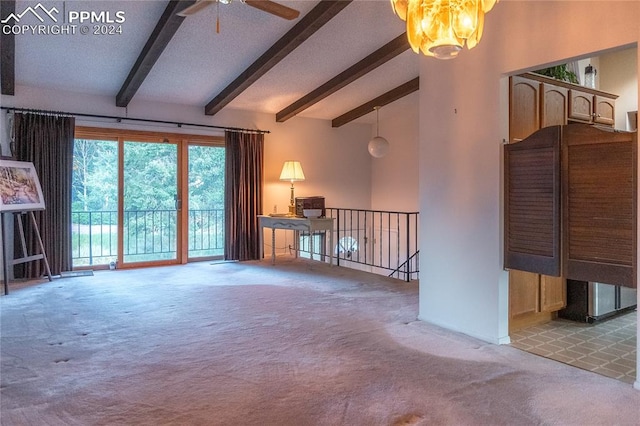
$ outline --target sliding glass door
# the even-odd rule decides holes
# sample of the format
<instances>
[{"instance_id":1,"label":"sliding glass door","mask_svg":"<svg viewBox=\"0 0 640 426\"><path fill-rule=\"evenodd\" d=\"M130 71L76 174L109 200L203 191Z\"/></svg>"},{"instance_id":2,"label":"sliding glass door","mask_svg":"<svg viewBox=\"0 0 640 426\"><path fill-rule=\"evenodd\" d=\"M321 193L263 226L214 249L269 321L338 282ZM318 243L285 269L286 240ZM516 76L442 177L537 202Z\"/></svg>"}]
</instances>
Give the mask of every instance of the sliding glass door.
<instances>
[{"instance_id":1,"label":"sliding glass door","mask_svg":"<svg viewBox=\"0 0 640 426\"><path fill-rule=\"evenodd\" d=\"M189 172L188 199L188 259L219 257L224 255L224 184L225 148L218 146L195 144L189 144L188 151Z\"/></svg>"},{"instance_id":2,"label":"sliding glass door","mask_svg":"<svg viewBox=\"0 0 640 426\"><path fill-rule=\"evenodd\" d=\"M167 261L177 260L178 220L179 199L178 194L178 152L176 144L164 142L149 142L125 141L123 147L122 172L123 176L122 219L122 238L123 244L122 257L123 263Z\"/></svg>"},{"instance_id":3,"label":"sliding glass door","mask_svg":"<svg viewBox=\"0 0 640 426\"><path fill-rule=\"evenodd\" d=\"M96 265L107 265L118 260L118 141L104 138L77 138L74 142L73 175L72 180L72 222L71 226L72 236L72 261L74 267L86 267Z\"/></svg>"},{"instance_id":4,"label":"sliding glass door","mask_svg":"<svg viewBox=\"0 0 640 426\"><path fill-rule=\"evenodd\" d=\"M78 127L75 132L72 215L72 244L74 268L116 268L178 263L221 257L224 252L224 181L225 151L222 137L168 134Z\"/></svg>"}]
</instances>

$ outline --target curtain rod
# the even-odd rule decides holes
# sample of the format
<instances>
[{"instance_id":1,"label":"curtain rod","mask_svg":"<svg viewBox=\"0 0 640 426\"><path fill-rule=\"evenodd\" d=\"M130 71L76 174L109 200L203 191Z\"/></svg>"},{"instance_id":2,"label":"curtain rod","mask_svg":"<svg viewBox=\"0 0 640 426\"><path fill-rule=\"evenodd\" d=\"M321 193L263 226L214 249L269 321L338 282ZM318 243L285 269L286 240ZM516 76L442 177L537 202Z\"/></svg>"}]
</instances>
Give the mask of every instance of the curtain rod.
<instances>
[{"instance_id":1,"label":"curtain rod","mask_svg":"<svg viewBox=\"0 0 640 426\"><path fill-rule=\"evenodd\" d=\"M7 114L12 111L17 112L26 112L46 114L57 115L62 115L78 117L85 117L111 119L121 122L125 120L140 122L145 122L163 124L171 124L180 128L183 126L188 126L208 128L240 132L266 134L271 132L267 130L249 129L232 127L209 125L205 124L187 123L159 120L135 118L102 115L56 111L33 109L26 108L6 107L2 106L1 109L7 110Z\"/></svg>"}]
</instances>

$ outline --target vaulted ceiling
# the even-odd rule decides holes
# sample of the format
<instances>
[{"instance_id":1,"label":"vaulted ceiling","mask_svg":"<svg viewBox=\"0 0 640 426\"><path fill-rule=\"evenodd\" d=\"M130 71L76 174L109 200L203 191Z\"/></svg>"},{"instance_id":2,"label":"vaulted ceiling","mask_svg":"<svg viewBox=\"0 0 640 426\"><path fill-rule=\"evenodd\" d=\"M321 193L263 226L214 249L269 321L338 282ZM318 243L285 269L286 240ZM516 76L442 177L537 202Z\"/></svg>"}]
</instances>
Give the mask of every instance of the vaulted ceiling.
<instances>
[{"instance_id":1,"label":"vaulted ceiling","mask_svg":"<svg viewBox=\"0 0 640 426\"><path fill-rule=\"evenodd\" d=\"M213 115L224 108L258 111L273 114L276 121L285 121L297 116L332 120L335 127L357 119L371 121L373 106L386 104L418 90L418 56L411 51L404 35L404 23L393 14L388 0L284 1L278 2L301 12L295 20L282 19L236 0L229 4L214 4L191 16L181 17L176 14L195 1L42 1L49 11L54 5L59 12L57 24L66 25L70 11L108 12L112 19L121 11L125 22L115 24L121 34L93 34L94 29L103 30L102 24L88 23L89 34L80 34L81 24L77 22L76 34L33 34L29 32L2 36L2 73L3 95L12 82L18 95L22 85L113 97L114 104L123 107L136 100L200 106L204 114ZM32 1L15 1L15 14L39 4ZM34 16L24 14L19 24L39 24ZM8 16L7 7L12 1L2 0L2 20ZM220 32L216 34L216 19L220 19ZM15 46L13 53L9 47L13 42Z\"/></svg>"}]
</instances>

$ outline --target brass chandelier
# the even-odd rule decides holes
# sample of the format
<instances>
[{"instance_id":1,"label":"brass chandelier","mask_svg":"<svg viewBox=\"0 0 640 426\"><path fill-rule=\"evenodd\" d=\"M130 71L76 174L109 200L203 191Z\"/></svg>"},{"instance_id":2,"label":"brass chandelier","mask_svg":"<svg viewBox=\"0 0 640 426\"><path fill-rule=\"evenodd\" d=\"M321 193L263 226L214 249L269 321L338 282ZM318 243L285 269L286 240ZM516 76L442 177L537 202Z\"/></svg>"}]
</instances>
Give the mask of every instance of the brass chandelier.
<instances>
[{"instance_id":1,"label":"brass chandelier","mask_svg":"<svg viewBox=\"0 0 640 426\"><path fill-rule=\"evenodd\" d=\"M442 59L448 59L455 58L466 43L468 49L475 47L481 39L483 29L485 13L489 12L499 0L391 0L392 7L395 13L407 23L407 32L408 40L414 52Z\"/></svg>"}]
</instances>

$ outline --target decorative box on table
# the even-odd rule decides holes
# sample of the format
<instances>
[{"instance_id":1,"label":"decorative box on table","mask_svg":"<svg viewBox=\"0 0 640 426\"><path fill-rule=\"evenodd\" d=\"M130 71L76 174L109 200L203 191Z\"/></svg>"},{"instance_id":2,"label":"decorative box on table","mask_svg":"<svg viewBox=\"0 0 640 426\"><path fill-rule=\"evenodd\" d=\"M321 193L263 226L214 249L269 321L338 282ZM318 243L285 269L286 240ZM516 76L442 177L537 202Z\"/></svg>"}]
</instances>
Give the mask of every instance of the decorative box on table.
<instances>
[{"instance_id":1,"label":"decorative box on table","mask_svg":"<svg viewBox=\"0 0 640 426\"><path fill-rule=\"evenodd\" d=\"M295 213L297 217L305 217L303 210L316 209L320 209L321 213L320 217L325 217L325 198L320 196L314 196L310 197L295 197Z\"/></svg>"}]
</instances>

